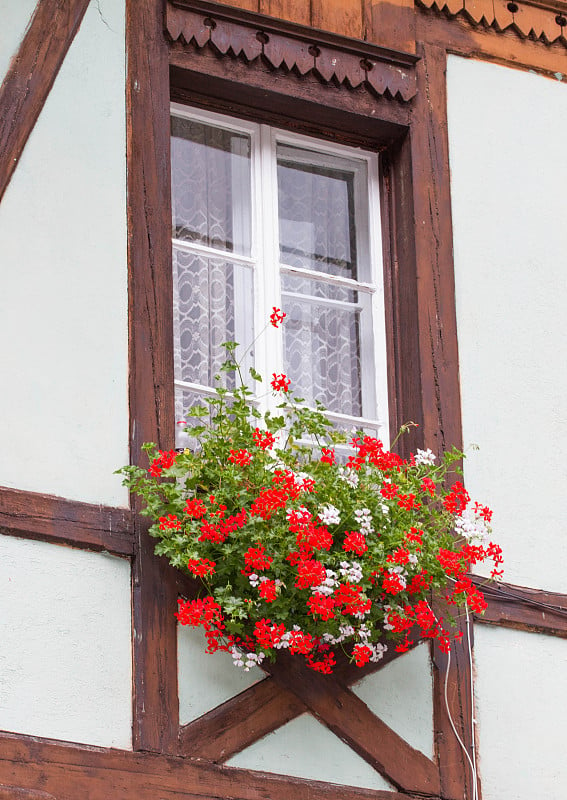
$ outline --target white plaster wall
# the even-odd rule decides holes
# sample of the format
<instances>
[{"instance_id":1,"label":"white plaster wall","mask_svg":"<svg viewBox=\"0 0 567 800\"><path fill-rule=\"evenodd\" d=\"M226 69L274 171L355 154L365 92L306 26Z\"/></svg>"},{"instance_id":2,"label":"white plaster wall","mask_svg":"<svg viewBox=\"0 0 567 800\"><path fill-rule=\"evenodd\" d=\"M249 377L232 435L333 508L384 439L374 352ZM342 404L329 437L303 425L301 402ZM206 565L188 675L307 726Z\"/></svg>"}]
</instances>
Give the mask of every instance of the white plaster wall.
<instances>
[{"instance_id":1,"label":"white plaster wall","mask_svg":"<svg viewBox=\"0 0 567 800\"><path fill-rule=\"evenodd\" d=\"M0 84L4 78L12 58L17 51L37 3L37 0L0 0Z\"/></svg>"},{"instance_id":2,"label":"white plaster wall","mask_svg":"<svg viewBox=\"0 0 567 800\"><path fill-rule=\"evenodd\" d=\"M125 175L125 63L124 0L92 0L0 206L0 342L0 372L5 390L0 393L1 440L0 461L0 485L54 494L88 502L127 506L128 494L112 471L128 462L127 370L127 289ZM6 1L15 44L26 14L13 11L20 4Z\"/></svg>"},{"instance_id":3,"label":"white plaster wall","mask_svg":"<svg viewBox=\"0 0 567 800\"><path fill-rule=\"evenodd\" d=\"M130 586L130 566L126 559L0 535L0 730L103 746L130 748L132 717L132 672Z\"/></svg>"},{"instance_id":4,"label":"white plaster wall","mask_svg":"<svg viewBox=\"0 0 567 800\"><path fill-rule=\"evenodd\" d=\"M483 800L531 800L542 798L546 800L565 800L567 784L567 760L565 756L565 743L567 736L567 641L555 637L478 625L475 629L475 656L476 674L475 687L478 747Z\"/></svg>"},{"instance_id":5,"label":"white plaster wall","mask_svg":"<svg viewBox=\"0 0 567 800\"><path fill-rule=\"evenodd\" d=\"M567 162L565 151L567 124L567 85L551 79L489 63L448 56L448 110L458 333L464 442L478 444L481 452L471 454L464 467L468 491L494 507L494 537L504 548L506 581L564 592L567 587L564 565L567 561L567 505L564 500L567 471L566 451L567 343L564 312L567 307L567 249L565 245Z\"/></svg>"},{"instance_id":6,"label":"white plaster wall","mask_svg":"<svg viewBox=\"0 0 567 800\"><path fill-rule=\"evenodd\" d=\"M429 644L422 644L371 675L354 684L351 688L369 707L378 716L413 747L433 759L434 755L433 714L433 688Z\"/></svg>"}]
</instances>

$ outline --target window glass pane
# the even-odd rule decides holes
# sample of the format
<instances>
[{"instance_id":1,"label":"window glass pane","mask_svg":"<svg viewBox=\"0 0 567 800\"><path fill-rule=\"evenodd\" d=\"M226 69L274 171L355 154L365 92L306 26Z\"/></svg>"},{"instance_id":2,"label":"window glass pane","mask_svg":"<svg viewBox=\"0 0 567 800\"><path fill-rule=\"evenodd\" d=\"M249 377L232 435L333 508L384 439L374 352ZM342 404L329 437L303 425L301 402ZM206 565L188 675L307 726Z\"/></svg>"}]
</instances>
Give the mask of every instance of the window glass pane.
<instances>
[{"instance_id":1,"label":"window glass pane","mask_svg":"<svg viewBox=\"0 0 567 800\"><path fill-rule=\"evenodd\" d=\"M283 307L287 315L284 327L284 368L295 390L310 405L320 400L330 411L357 416L362 416L360 333L360 306L343 303L322 303L310 297L283 295Z\"/></svg>"},{"instance_id":2,"label":"window glass pane","mask_svg":"<svg viewBox=\"0 0 567 800\"><path fill-rule=\"evenodd\" d=\"M235 356L240 359L253 340L253 276L250 268L222 259L205 256L173 247L174 319L174 354L176 379L212 387L214 378L226 358L226 350L221 345L227 341L237 341L240 345ZM251 357L248 352L244 357L243 368L248 375L248 367L252 365ZM232 373L226 373L228 379L227 388L231 387Z\"/></svg>"},{"instance_id":3,"label":"window glass pane","mask_svg":"<svg viewBox=\"0 0 567 800\"><path fill-rule=\"evenodd\" d=\"M251 229L251 201L250 144L249 136L207 125L197 121L173 116L171 122L171 132L173 238L246 255L250 255Z\"/></svg>"},{"instance_id":4,"label":"window glass pane","mask_svg":"<svg viewBox=\"0 0 567 800\"><path fill-rule=\"evenodd\" d=\"M304 268L353 279L358 279L357 234L355 216L357 173L364 169L363 163L348 169L348 161L311 153L307 151L280 145L278 149L278 192L280 255L281 262L287 265Z\"/></svg>"}]
</instances>

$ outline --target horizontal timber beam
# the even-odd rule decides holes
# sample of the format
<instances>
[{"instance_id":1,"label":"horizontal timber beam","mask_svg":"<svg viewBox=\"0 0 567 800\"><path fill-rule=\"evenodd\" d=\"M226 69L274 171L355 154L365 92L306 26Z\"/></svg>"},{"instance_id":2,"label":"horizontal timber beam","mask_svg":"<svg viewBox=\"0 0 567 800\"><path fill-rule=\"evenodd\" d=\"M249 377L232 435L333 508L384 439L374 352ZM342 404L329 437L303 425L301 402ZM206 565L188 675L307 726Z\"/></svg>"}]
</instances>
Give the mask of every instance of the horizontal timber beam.
<instances>
[{"instance_id":1,"label":"horizontal timber beam","mask_svg":"<svg viewBox=\"0 0 567 800\"><path fill-rule=\"evenodd\" d=\"M83 549L108 552L120 556L132 556L134 546L132 513L126 509L84 503L44 494L22 491L10 488L0 487L0 533L59 544L64 544Z\"/></svg>"},{"instance_id":2,"label":"horizontal timber beam","mask_svg":"<svg viewBox=\"0 0 567 800\"><path fill-rule=\"evenodd\" d=\"M212 800L216 798L230 798L234 800L347 800L414 800L411 796L404 793L363 789L215 765L194 760L154 754L54 743L44 739L0 733L0 790L3 785L17 789L26 800L46 800L52 796L60 800L76 800L83 797L93 800Z\"/></svg>"}]
</instances>

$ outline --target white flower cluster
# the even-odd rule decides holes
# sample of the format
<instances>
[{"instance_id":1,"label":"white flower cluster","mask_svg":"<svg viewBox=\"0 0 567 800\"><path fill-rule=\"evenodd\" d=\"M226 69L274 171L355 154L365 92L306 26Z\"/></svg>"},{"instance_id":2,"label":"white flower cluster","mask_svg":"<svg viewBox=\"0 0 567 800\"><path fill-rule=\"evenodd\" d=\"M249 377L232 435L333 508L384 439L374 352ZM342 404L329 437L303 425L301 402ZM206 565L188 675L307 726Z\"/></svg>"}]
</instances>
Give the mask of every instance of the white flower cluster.
<instances>
[{"instance_id":1,"label":"white flower cluster","mask_svg":"<svg viewBox=\"0 0 567 800\"><path fill-rule=\"evenodd\" d=\"M290 647L291 631L286 631L281 637L279 641L274 644L274 649L286 649ZM297 625L293 625L293 632L300 632L301 628Z\"/></svg>"},{"instance_id":2,"label":"white flower cluster","mask_svg":"<svg viewBox=\"0 0 567 800\"><path fill-rule=\"evenodd\" d=\"M347 469L341 466L339 469L339 477L346 483L353 488L355 488L358 486L359 480L358 476L355 470L351 469Z\"/></svg>"},{"instance_id":3,"label":"white flower cluster","mask_svg":"<svg viewBox=\"0 0 567 800\"><path fill-rule=\"evenodd\" d=\"M455 532L457 536L461 536L470 541L475 541L484 545L488 544L490 530L484 519L477 514L471 509L466 509L463 513L455 519Z\"/></svg>"},{"instance_id":4,"label":"white flower cluster","mask_svg":"<svg viewBox=\"0 0 567 800\"><path fill-rule=\"evenodd\" d=\"M335 507L330 504L329 505L323 506L318 514L318 517L324 525L330 526L331 525L338 525L340 522L340 514L339 510Z\"/></svg>"},{"instance_id":5,"label":"white flower cluster","mask_svg":"<svg viewBox=\"0 0 567 800\"><path fill-rule=\"evenodd\" d=\"M332 644L340 644L346 639L351 637L355 635L355 630L353 626L349 625L344 625L339 627L339 635L336 637L329 633L324 633L322 638L325 643Z\"/></svg>"},{"instance_id":6,"label":"white flower cluster","mask_svg":"<svg viewBox=\"0 0 567 800\"><path fill-rule=\"evenodd\" d=\"M248 652L244 653L234 646L230 651L233 659L233 665L242 668L246 673L253 667L259 666L265 658L264 652L259 654Z\"/></svg>"},{"instance_id":7,"label":"white flower cluster","mask_svg":"<svg viewBox=\"0 0 567 800\"><path fill-rule=\"evenodd\" d=\"M340 567L339 571L342 577L347 579L351 583L359 583L363 576L363 572L361 566L358 562L341 561L340 563Z\"/></svg>"},{"instance_id":8,"label":"white flower cluster","mask_svg":"<svg viewBox=\"0 0 567 800\"><path fill-rule=\"evenodd\" d=\"M359 510L355 510L354 514L358 524L360 528L360 531L366 535L373 533L374 529L372 525L372 521L371 512L368 508L364 508Z\"/></svg>"},{"instance_id":9,"label":"white flower cluster","mask_svg":"<svg viewBox=\"0 0 567 800\"><path fill-rule=\"evenodd\" d=\"M331 595L339 584L337 577L337 573L330 569L326 569L326 577L324 581L317 586L311 587L312 594L318 593L327 596Z\"/></svg>"},{"instance_id":10,"label":"white flower cluster","mask_svg":"<svg viewBox=\"0 0 567 800\"><path fill-rule=\"evenodd\" d=\"M418 449L417 448L414 458L416 465L431 465L435 463L436 457L429 447L426 451Z\"/></svg>"}]
</instances>

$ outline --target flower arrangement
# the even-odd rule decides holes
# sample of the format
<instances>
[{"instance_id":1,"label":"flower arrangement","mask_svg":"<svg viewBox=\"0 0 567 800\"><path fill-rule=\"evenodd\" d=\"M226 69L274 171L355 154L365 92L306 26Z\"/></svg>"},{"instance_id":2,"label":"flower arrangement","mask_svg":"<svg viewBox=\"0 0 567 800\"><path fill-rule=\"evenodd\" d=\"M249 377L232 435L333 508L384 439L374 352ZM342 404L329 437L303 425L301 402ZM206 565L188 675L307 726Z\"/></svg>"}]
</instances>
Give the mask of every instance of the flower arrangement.
<instances>
[{"instance_id":1,"label":"flower arrangement","mask_svg":"<svg viewBox=\"0 0 567 800\"><path fill-rule=\"evenodd\" d=\"M149 531L157 540L156 553L166 556L173 565L192 574L201 586L196 599L180 600L176 616L181 624L204 628L208 653L223 649L232 653L234 664L247 670L284 649L303 658L314 671L332 673L339 647L359 666L381 659L391 638L401 653L410 646L409 631L416 625L422 636L436 639L443 651L449 651L453 613L438 618L429 602L433 591L441 594L449 609L467 608L480 614L486 607L484 596L467 575L472 566L487 559L493 562L491 578L501 577L502 549L489 540L492 511L471 499L460 481L448 485L449 474L457 472L463 453L453 448L438 461L431 450L418 450L407 460L384 448L381 442L359 431L348 438L332 428L321 407L309 409L292 393L289 378L273 373L270 389L278 395L278 414L259 412L243 379L235 390L224 389L219 375L215 397L204 398L201 406L190 410L196 421L185 429L198 445L182 452L157 450L153 444L144 445L150 460L149 470L131 466L122 469L125 484L144 499L144 513L155 520ZM240 374L234 355L236 343L226 343L227 359L222 370ZM275 307L270 322L277 327L286 316ZM262 377L252 369L250 377L259 382ZM400 433L408 432L414 423L407 424Z\"/></svg>"}]
</instances>

